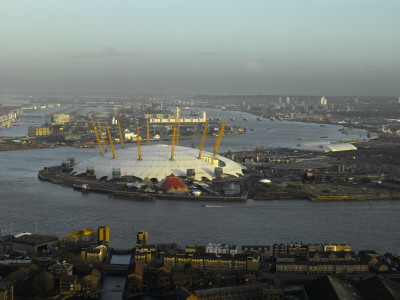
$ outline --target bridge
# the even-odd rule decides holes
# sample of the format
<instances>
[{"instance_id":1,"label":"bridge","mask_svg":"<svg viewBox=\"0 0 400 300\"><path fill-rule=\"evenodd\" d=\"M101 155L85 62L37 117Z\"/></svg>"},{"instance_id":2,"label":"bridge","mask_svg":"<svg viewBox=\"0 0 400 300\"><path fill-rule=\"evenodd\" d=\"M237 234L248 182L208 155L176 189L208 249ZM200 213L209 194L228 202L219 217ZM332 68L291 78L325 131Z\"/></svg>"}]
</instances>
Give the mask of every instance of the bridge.
<instances>
[{"instance_id":1,"label":"bridge","mask_svg":"<svg viewBox=\"0 0 400 300\"><path fill-rule=\"evenodd\" d=\"M128 275L128 271L129 265L127 264L108 264L103 266L103 271L105 274L122 275Z\"/></svg>"},{"instance_id":2,"label":"bridge","mask_svg":"<svg viewBox=\"0 0 400 300\"><path fill-rule=\"evenodd\" d=\"M114 292L123 292L124 290L123 288L120 288L116 289L105 289L99 290L99 293Z\"/></svg>"},{"instance_id":3,"label":"bridge","mask_svg":"<svg viewBox=\"0 0 400 300\"><path fill-rule=\"evenodd\" d=\"M110 248L111 253L114 254L133 254L135 252L135 248L127 249L120 249Z\"/></svg>"}]
</instances>

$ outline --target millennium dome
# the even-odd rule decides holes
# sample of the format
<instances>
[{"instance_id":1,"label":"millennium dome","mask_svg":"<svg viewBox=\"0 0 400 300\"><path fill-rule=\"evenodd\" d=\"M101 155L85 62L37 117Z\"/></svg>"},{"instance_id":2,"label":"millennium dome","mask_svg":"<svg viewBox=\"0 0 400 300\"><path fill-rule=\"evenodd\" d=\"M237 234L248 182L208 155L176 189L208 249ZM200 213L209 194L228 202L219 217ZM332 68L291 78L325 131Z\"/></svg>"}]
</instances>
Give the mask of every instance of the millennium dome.
<instances>
[{"instance_id":1,"label":"millennium dome","mask_svg":"<svg viewBox=\"0 0 400 300\"><path fill-rule=\"evenodd\" d=\"M203 151L200 159L198 158L200 150L191 148L179 146L174 146L174 151L173 160L171 160L171 145L142 145L141 150L142 159L139 161L138 147L131 147L115 151L115 158L113 158L113 154L109 152L104 154L104 156L97 156L77 164L72 167L71 175L75 176L86 173L90 169L94 170L94 174L97 179L103 178L112 179L115 171L120 172L120 176L134 176L143 179L147 178L151 179L155 178L159 181L172 174L174 174L179 177L188 177L188 169L195 180L210 179L216 178L216 173L223 173L219 175L238 177L243 175L243 166L229 159L219 155L213 156L211 152Z\"/></svg>"}]
</instances>

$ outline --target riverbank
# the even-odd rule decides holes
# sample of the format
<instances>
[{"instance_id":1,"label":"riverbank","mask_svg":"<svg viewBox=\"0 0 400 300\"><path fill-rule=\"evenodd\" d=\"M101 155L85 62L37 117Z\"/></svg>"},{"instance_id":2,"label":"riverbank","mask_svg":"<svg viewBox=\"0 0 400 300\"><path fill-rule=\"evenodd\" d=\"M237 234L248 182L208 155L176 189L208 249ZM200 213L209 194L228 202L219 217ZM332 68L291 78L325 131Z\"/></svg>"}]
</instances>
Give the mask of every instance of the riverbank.
<instances>
[{"instance_id":1,"label":"riverbank","mask_svg":"<svg viewBox=\"0 0 400 300\"><path fill-rule=\"evenodd\" d=\"M39 140L31 137L9 138L3 137L2 139L0 136L0 151L28 150L33 149L39 149L52 148L66 146L74 146L80 148L96 148L98 144L94 141L83 141L67 142L51 141L51 138L42 136ZM182 140L199 140L203 137L200 134L195 136L180 136L179 139ZM151 139L152 142L167 141L172 141L172 136L156 139ZM222 135L225 137L232 136L236 136L245 133L245 131L241 131ZM125 144L136 144L136 141L124 141ZM215 138L217 136L207 136L206 139ZM110 142L105 141L107 145Z\"/></svg>"},{"instance_id":2,"label":"riverbank","mask_svg":"<svg viewBox=\"0 0 400 300\"><path fill-rule=\"evenodd\" d=\"M241 195L235 196L201 195L196 196L189 193L176 194L172 193L142 192L130 190L127 185L127 182L121 181L109 181L80 177L75 177L62 172L62 167L60 166L45 168L38 173L38 179L67 187L71 187L84 193L90 192L94 192L106 194L111 198L118 198L142 201L167 200L192 201L228 202L245 202L247 198L247 193L243 192Z\"/></svg>"},{"instance_id":3,"label":"riverbank","mask_svg":"<svg viewBox=\"0 0 400 300\"><path fill-rule=\"evenodd\" d=\"M255 189L254 194L250 194L254 200L262 201L263 200L289 200L304 199L312 202L333 201L362 201L385 200L400 200L400 193L398 190L378 184L338 184L293 182L291 183L286 183L263 185L258 185Z\"/></svg>"},{"instance_id":4,"label":"riverbank","mask_svg":"<svg viewBox=\"0 0 400 300\"><path fill-rule=\"evenodd\" d=\"M400 198L400 193L394 193L396 194L389 193L388 194L374 195L346 195L336 196L338 195L322 196L312 197L311 196L310 201L316 202L327 201L361 201L382 200L399 200Z\"/></svg>"}]
</instances>

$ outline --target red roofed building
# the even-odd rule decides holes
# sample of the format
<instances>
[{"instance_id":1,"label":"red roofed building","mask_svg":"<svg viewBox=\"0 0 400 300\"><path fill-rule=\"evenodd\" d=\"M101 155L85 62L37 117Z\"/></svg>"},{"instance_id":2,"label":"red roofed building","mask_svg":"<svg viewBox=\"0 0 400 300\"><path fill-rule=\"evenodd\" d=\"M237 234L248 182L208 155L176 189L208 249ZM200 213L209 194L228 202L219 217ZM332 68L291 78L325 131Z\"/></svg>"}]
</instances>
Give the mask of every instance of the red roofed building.
<instances>
[{"instance_id":1,"label":"red roofed building","mask_svg":"<svg viewBox=\"0 0 400 300\"><path fill-rule=\"evenodd\" d=\"M172 173L171 175L166 178L159 184L159 188L164 191L167 191L172 189L177 190L188 189L188 187L179 179L181 178L174 176L176 175Z\"/></svg>"}]
</instances>

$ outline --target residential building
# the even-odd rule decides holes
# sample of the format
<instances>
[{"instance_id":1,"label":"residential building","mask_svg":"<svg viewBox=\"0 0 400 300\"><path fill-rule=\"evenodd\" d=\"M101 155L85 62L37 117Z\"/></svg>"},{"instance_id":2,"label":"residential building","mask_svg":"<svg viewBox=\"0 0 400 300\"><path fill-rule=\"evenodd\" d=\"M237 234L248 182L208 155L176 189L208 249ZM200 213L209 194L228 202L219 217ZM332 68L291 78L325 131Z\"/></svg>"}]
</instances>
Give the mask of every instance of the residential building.
<instances>
[{"instance_id":1,"label":"residential building","mask_svg":"<svg viewBox=\"0 0 400 300\"><path fill-rule=\"evenodd\" d=\"M272 247L273 251L272 249L273 257L275 258L282 254L287 254L287 249L286 245L285 245L281 243L282 244L277 244L275 243Z\"/></svg>"},{"instance_id":2,"label":"residential building","mask_svg":"<svg viewBox=\"0 0 400 300\"><path fill-rule=\"evenodd\" d=\"M228 245L224 244L216 244L210 243L206 245L206 253L224 254L229 254L229 250L230 250Z\"/></svg>"},{"instance_id":3,"label":"residential building","mask_svg":"<svg viewBox=\"0 0 400 300\"><path fill-rule=\"evenodd\" d=\"M60 294L72 294L78 291L80 291L80 287L77 282L77 276L75 275L66 275L60 277L60 284L59 286L60 290Z\"/></svg>"}]
</instances>

